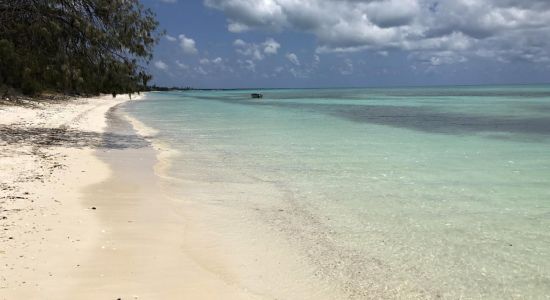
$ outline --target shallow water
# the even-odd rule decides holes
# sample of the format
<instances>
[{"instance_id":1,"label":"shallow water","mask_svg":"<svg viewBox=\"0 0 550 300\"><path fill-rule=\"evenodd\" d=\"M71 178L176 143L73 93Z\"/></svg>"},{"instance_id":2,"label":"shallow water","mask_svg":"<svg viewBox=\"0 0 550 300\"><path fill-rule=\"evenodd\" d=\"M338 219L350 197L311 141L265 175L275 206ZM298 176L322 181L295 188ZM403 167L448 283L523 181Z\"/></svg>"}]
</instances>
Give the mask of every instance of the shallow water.
<instances>
[{"instance_id":1,"label":"shallow water","mask_svg":"<svg viewBox=\"0 0 550 300\"><path fill-rule=\"evenodd\" d=\"M264 99L250 99L248 91L207 91L148 93L145 101L132 102L122 109L159 132L154 138L178 151L180 155L170 157L170 168L163 170L166 192L174 198L183 198L238 215L247 222L237 224L216 220L227 232L238 231L240 226L263 227L262 238L283 238L313 266L315 275L349 297L420 298L549 298L550 291L550 86L509 86L505 87L474 87L367 89L263 90Z\"/></svg>"}]
</instances>

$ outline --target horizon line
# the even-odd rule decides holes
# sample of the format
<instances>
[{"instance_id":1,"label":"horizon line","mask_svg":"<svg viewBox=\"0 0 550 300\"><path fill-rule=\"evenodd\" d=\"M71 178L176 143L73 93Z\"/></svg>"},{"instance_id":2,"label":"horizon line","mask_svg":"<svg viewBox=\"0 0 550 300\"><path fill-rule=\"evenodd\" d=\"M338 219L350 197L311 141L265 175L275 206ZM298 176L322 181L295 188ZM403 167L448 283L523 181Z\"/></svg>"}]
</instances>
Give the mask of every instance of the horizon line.
<instances>
[{"instance_id":1,"label":"horizon line","mask_svg":"<svg viewBox=\"0 0 550 300\"><path fill-rule=\"evenodd\" d=\"M196 90L264 90L287 89L377 89L408 88L431 88L454 87L479 87L502 86L542 86L546 85L550 86L550 82L540 82L536 83L508 83L486 84L458 84L454 85L450 84L415 85L399 85L377 86L336 86L314 87L246 87L224 88L189 87L163 86L157 85L157 87L162 88L178 89L183 90L183 89Z\"/></svg>"}]
</instances>

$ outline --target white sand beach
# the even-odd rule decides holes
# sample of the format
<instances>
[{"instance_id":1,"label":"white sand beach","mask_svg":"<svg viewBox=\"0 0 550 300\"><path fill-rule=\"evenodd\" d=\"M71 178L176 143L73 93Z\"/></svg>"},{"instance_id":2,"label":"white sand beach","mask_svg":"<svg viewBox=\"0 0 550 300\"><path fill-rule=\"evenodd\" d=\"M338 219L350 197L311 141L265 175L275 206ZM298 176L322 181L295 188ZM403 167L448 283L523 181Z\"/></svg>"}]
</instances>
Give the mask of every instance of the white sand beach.
<instances>
[{"instance_id":1,"label":"white sand beach","mask_svg":"<svg viewBox=\"0 0 550 300\"><path fill-rule=\"evenodd\" d=\"M130 148L114 151L95 149L105 140L106 114L114 106L129 100L127 96L77 99L66 102L30 103L24 106L0 106L0 235L0 299L202 299L255 298L247 292L218 277L216 273L198 264L182 250L184 224L167 201L159 201L155 194L153 168L156 158L151 148ZM121 167L117 171L99 158L98 154Z\"/></svg>"}]
</instances>

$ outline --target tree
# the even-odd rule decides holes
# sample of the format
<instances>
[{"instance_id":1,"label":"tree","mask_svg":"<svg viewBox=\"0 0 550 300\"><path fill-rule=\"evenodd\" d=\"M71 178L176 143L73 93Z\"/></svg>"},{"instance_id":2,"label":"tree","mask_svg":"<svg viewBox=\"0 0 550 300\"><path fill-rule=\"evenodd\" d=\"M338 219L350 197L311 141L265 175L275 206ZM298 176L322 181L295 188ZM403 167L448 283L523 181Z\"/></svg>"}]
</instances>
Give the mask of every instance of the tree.
<instances>
[{"instance_id":1,"label":"tree","mask_svg":"<svg viewBox=\"0 0 550 300\"><path fill-rule=\"evenodd\" d=\"M35 94L46 90L68 93L86 94L109 93L128 93L138 91L146 86L151 77L142 67L151 60L153 48L163 33L158 30L158 24L152 11L143 7L139 0L0 0L0 84L18 89L27 94Z\"/></svg>"}]
</instances>

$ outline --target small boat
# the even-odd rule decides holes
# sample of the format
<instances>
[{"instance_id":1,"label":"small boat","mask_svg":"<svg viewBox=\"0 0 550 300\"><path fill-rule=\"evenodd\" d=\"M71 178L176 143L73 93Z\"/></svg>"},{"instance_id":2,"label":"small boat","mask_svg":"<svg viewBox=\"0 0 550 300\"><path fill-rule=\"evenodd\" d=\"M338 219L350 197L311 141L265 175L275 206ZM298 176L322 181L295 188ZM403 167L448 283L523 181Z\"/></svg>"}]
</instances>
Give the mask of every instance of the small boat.
<instances>
[{"instance_id":1,"label":"small boat","mask_svg":"<svg viewBox=\"0 0 550 300\"><path fill-rule=\"evenodd\" d=\"M251 95L251 99L252 98L256 99L263 98L263 94L257 93L252 93Z\"/></svg>"}]
</instances>

